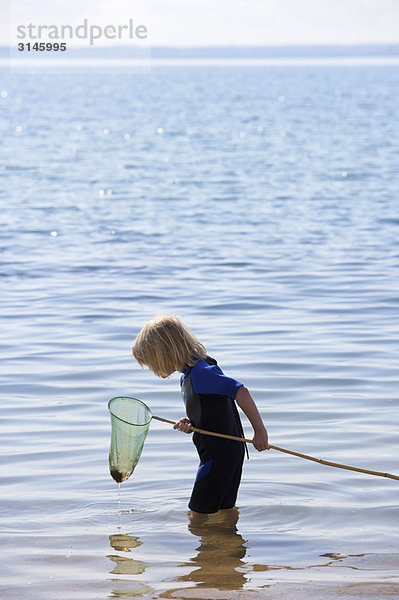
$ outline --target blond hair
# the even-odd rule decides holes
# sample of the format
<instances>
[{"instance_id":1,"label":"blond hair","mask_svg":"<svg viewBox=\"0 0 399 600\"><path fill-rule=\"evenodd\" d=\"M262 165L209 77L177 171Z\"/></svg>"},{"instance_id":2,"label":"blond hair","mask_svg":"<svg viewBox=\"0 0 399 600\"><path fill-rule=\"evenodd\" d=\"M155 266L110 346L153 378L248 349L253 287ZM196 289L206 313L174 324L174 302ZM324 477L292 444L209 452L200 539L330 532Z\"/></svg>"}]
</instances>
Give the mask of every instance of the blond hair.
<instances>
[{"instance_id":1,"label":"blond hair","mask_svg":"<svg viewBox=\"0 0 399 600\"><path fill-rule=\"evenodd\" d=\"M148 366L157 376L166 377L176 371L182 371L186 365L193 366L200 360L206 357L206 350L204 346L188 328L175 316L162 315L152 318L140 331L134 343L132 350L135 358L141 366Z\"/></svg>"}]
</instances>

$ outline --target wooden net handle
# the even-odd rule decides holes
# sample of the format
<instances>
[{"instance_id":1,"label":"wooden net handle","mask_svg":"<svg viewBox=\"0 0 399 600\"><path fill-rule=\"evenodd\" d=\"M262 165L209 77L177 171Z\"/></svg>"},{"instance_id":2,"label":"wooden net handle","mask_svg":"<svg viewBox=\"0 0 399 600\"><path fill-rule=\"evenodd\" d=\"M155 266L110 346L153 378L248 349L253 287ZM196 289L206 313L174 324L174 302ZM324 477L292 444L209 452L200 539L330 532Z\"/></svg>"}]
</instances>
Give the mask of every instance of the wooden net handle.
<instances>
[{"instance_id":1,"label":"wooden net handle","mask_svg":"<svg viewBox=\"0 0 399 600\"><path fill-rule=\"evenodd\" d=\"M361 468L334 462L329 461L294 451L281 447L269 444L269 448L277 451L295 456L321 464L327 466L349 470L366 474L388 478L396 480L399 480L399 476L394 474ZM253 444L253 440L248 439L221 433L204 430L198 428L192 427L192 431L202 434L242 442ZM153 418L157 420L175 425L175 421L170 420L159 417L153 415Z\"/></svg>"}]
</instances>

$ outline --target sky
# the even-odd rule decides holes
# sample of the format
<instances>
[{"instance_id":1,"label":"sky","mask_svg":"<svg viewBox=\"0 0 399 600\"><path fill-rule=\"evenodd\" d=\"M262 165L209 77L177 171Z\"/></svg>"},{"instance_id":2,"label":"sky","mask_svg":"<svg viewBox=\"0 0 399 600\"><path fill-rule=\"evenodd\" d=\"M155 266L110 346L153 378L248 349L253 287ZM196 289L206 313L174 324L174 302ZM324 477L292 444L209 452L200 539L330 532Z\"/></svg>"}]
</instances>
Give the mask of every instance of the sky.
<instances>
[{"instance_id":1,"label":"sky","mask_svg":"<svg viewBox=\"0 0 399 600\"><path fill-rule=\"evenodd\" d=\"M135 25L146 25L148 34L145 43L154 46L164 45L171 46L216 46L323 44L399 43L399 0L151 0L59 0L0 0L1 21L0 30L0 45L16 44L16 25L39 24L68 24L76 28L86 18L88 22L103 27L107 25L124 25L132 18ZM103 40L97 45L127 43L123 39ZM78 45L86 45L81 40Z\"/></svg>"}]
</instances>

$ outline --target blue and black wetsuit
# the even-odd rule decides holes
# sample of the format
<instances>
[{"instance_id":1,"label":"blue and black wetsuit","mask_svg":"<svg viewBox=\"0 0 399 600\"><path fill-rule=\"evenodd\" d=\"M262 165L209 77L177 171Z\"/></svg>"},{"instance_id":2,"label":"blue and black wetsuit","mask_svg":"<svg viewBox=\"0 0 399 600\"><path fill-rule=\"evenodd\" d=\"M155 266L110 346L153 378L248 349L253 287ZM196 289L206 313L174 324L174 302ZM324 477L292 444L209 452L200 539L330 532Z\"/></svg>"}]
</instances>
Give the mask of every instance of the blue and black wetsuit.
<instances>
[{"instance_id":1,"label":"blue and black wetsuit","mask_svg":"<svg viewBox=\"0 0 399 600\"><path fill-rule=\"evenodd\" d=\"M181 387L187 415L194 427L244 438L242 426L234 399L238 390L243 384L223 374L216 361L209 356L205 360L201 360L195 365L184 369L181 378ZM190 510L203 513L213 513L219 510L234 507L241 478L242 467L244 456L244 443L196 433L192 437L200 458L200 463L189 505Z\"/></svg>"}]
</instances>

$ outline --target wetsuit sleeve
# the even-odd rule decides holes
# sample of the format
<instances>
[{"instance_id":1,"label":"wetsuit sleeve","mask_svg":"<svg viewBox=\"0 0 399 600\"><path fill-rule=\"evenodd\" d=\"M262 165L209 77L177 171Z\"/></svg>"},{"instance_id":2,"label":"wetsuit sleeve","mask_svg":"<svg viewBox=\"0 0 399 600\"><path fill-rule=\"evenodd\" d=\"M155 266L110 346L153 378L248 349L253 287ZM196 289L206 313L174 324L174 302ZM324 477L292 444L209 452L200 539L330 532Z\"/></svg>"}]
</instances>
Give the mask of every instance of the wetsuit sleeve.
<instances>
[{"instance_id":1,"label":"wetsuit sleeve","mask_svg":"<svg viewBox=\"0 0 399 600\"><path fill-rule=\"evenodd\" d=\"M210 394L223 396L227 396L234 399L238 390L243 384L234 379L224 375L221 369L216 365L208 365L208 364L200 369L194 368L191 373L191 380L194 392L198 394Z\"/></svg>"}]
</instances>

